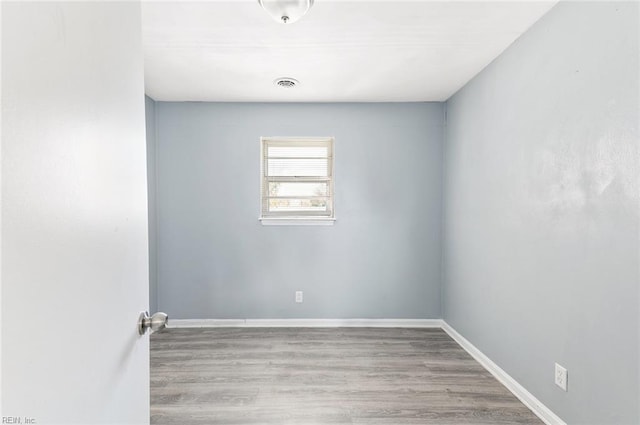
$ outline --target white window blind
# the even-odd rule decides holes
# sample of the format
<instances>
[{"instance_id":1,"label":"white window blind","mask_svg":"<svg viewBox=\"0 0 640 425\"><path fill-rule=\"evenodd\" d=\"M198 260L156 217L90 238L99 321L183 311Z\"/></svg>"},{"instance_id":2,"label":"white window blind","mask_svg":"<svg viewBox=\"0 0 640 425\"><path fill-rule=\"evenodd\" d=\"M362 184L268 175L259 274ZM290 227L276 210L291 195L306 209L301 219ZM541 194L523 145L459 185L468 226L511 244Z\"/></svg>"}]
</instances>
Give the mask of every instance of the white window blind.
<instances>
[{"instance_id":1,"label":"white window blind","mask_svg":"<svg viewBox=\"0 0 640 425\"><path fill-rule=\"evenodd\" d=\"M262 218L334 218L333 201L333 138L262 138L262 171L261 198Z\"/></svg>"}]
</instances>

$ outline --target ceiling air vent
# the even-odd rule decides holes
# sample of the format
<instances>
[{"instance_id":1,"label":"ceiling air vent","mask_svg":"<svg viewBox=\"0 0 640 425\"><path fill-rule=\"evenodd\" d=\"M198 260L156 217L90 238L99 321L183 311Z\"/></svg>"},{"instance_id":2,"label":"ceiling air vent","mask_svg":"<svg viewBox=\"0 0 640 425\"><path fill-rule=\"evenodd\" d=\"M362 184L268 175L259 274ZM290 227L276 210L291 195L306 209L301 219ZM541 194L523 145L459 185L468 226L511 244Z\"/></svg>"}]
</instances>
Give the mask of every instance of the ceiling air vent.
<instances>
[{"instance_id":1,"label":"ceiling air vent","mask_svg":"<svg viewBox=\"0 0 640 425\"><path fill-rule=\"evenodd\" d=\"M296 79L290 78L279 78L274 81L274 84L280 87L285 88L293 88L300 84L299 83Z\"/></svg>"}]
</instances>

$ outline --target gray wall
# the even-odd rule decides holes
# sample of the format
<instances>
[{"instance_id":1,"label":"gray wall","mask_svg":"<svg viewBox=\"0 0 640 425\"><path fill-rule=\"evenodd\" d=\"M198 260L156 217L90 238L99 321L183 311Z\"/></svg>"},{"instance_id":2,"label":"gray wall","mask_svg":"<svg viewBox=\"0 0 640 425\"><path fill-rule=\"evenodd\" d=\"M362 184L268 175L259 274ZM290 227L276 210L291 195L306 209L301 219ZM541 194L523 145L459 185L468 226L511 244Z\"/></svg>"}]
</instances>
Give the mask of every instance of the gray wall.
<instances>
[{"instance_id":1,"label":"gray wall","mask_svg":"<svg viewBox=\"0 0 640 425\"><path fill-rule=\"evenodd\" d=\"M447 103L448 124L446 132L443 315L448 322L569 424L639 424L638 362L639 203L638 100L638 3L560 3ZM569 391L565 393L553 385L554 361L566 366L569 372Z\"/></svg>"},{"instance_id":2,"label":"gray wall","mask_svg":"<svg viewBox=\"0 0 640 425\"><path fill-rule=\"evenodd\" d=\"M158 307L174 318L440 318L441 215L443 104L236 104L156 102L157 143L158 273ZM258 220L260 207L259 136L335 136L335 180L337 220L335 226L262 226ZM304 290L304 304L293 303L295 290Z\"/></svg>"},{"instance_id":3,"label":"gray wall","mask_svg":"<svg viewBox=\"0 0 640 425\"><path fill-rule=\"evenodd\" d=\"M148 215L149 237L149 310L152 314L158 310L157 299L157 232L156 184L156 118L155 101L146 95L145 97L146 136L147 158L147 174L148 196Z\"/></svg>"}]
</instances>

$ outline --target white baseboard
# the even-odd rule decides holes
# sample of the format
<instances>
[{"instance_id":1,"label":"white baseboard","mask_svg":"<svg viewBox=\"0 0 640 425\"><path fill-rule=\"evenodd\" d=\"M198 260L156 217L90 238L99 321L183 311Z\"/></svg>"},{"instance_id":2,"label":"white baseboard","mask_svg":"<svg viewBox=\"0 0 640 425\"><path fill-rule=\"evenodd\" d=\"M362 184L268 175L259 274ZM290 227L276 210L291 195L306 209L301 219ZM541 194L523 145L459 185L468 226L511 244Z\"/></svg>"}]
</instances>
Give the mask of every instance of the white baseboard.
<instances>
[{"instance_id":1,"label":"white baseboard","mask_svg":"<svg viewBox=\"0 0 640 425\"><path fill-rule=\"evenodd\" d=\"M470 342L443 320L442 323L442 329L448 334L477 361L486 369L547 425L567 425L563 420L554 413L521 385Z\"/></svg>"},{"instance_id":2,"label":"white baseboard","mask_svg":"<svg viewBox=\"0 0 640 425\"><path fill-rule=\"evenodd\" d=\"M169 319L168 328L194 328L217 327L326 327L367 327L390 328L441 328L443 323L441 319L229 319L177 319L175 320Z\"/></svg>"},{"instance_id":3,"label":"white baseboard","mask_svg":"<svg viewBox=\"0 0 640 425\"><path fill-rule=\"evenodd\" d=\"M246 326L245 320L239 319L173 319L169 318L167 325L167 328L198 328L221 327L239 327Z\"/></svg>"}]
</instances>

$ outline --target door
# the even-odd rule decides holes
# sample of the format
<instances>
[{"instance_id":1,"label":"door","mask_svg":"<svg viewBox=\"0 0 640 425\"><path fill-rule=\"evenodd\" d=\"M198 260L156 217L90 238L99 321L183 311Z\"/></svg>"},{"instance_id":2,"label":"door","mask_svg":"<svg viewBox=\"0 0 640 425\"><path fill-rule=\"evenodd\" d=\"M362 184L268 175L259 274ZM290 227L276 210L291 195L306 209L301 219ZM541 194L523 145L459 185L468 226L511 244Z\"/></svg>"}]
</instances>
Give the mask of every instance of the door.
<instances>
[{"instance_id":1,"label":"door","mask_svg":"<svg viewBox=\"0 0 640 425\"><path fill-rule=\"evenodd\" d=\"M136 324L140 311L148 308L148 264L143 62L141 42L140 6L139 2L2 2L2 142L1 231L2 375L1 414L5 423L68 424L143 424L149 422L149 336L138 336Z\"/></svg>"}]
</instances>

